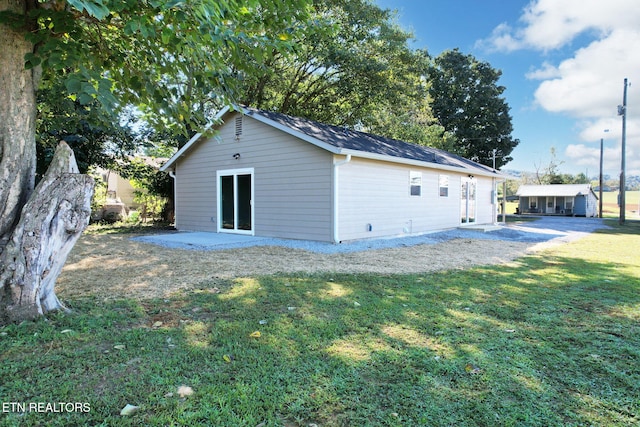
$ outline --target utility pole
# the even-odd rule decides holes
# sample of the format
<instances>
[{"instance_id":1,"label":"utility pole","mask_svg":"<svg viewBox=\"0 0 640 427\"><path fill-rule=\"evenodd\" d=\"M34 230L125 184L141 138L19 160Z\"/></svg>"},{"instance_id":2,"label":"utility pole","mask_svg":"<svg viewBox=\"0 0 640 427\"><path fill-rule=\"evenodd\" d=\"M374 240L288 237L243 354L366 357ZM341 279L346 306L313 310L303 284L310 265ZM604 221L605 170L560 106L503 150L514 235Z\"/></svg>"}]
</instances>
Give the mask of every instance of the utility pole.
<instances>
[{"instance_id":1,"label":"utility pole","mask_svg":"<svg viewBox=\"0 0 640 427\"><path fill-rule=\"evenodd\" d=\"M626 77L624 81L623 102L622 106L618 106L618 115L622 115L622 131L621 154L620 190L619 195L620 199L619 204L620 209L619 222L620 225L624 225L625 221L625 186L626 188L625 175L626 161L625 157L626 145L626 125L627 103L627 92L628 80Z\"/></svg>"},{"instance_id":2,"label":"utility pole","mask_svg":"<svg viewBox=\"0 0 640 427\"><path fill-rule=\"evenodd\" d=\"M600 143L600 153L599 184L599 218L603 218L603 138L601 138Z\"/></svg>"},{"instance_id":3,"label":"utility pole","mask_svg":"<svg viewBox=\"0 0 640 427\"><path fill-rule=\"evenodd\" d=\"M599 218L603 218L603 138L601 138L600 145L600 152L599 185ZM609 132L609 129L605 129L604 132Z\"/></svg>"}]
</instances>

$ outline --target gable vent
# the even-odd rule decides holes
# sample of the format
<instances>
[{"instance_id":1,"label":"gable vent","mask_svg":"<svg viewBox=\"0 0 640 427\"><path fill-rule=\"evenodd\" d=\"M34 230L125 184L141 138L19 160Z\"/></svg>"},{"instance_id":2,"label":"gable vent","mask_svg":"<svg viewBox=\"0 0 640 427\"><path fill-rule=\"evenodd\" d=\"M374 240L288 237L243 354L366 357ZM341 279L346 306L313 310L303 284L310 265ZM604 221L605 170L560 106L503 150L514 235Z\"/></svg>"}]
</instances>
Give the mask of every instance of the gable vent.
<instances>
[{"instance_id":1,"label":"gable vent","mask_svg":"<svg viewBox=\"0 0 640 427\"><path fill-rule=\"evenodd\" d=\"M243 117L241 116L239 116L235 118L235 135L236 139L240 139L239 138L242 134L243 121Z\"/></svg>"}]
</instances>

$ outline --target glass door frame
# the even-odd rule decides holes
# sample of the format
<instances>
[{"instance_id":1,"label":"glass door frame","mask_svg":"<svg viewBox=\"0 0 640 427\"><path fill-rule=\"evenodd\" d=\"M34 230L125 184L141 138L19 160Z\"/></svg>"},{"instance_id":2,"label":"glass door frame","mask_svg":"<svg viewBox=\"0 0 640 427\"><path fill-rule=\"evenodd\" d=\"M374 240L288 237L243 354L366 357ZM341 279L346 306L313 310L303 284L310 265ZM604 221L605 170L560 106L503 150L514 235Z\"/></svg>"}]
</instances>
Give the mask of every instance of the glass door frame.
<instances>
[{"instance_id":1,"label":"glass door frame","mask_svg":"<svg viewBox=\"0 0 640 427\"><path fill-rule=\"evenodd\" d=\"M460 218L460 225L471 225L477 223L477 181L472 177L461 176Z\"/></svg>"},{"instance_id":2,"label":"glass door frame","mask_svg":"<svg viewBox=\"0 0 640 427\"><path fill-rule=\"evenodd\" d=\"M217 170L216 175L217 207L217 232L252 235L255 235L255 224L254 191L255 187L254 172L254 168L245 168L241 169ZM244 176L249 175L251 180L250 197L250 213L251 229L242 229L238 228L240 214L239 216L238 183L238 176ZM223 228L223 218L222 177L233 177L233 228Z\"/></svg>"}]
</instances>

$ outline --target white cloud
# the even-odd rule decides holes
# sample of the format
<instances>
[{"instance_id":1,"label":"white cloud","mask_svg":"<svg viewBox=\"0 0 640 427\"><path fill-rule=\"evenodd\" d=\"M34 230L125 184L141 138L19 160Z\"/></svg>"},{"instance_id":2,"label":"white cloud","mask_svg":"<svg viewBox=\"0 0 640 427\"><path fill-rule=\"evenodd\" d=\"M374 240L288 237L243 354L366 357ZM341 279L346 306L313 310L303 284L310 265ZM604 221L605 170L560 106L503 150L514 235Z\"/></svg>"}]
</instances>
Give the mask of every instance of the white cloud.
<instances>
[{"instance_id":1,"label":"white cloud","mask_svg":"<svg viewBox=\"0 0 640 427\"><path fill-rule=\"evenodd\" d=\"M526 78L532 80L544 80L561 77L560 70L555 66L545 61L542 65L542 67L532 71L526 74Z\"/></svg>"},{"instance_id":2,"label":"white cloud","mask_svg":"<svg viewBox=\"0 0 640 427\"><path fill-rule=\"evenodd\" d=\"M613 117L603 118L592 120L588 120L582 121L579 125L582 130L580 133L580 139L584 141L590 141L595 142L600 140L601 138L605 140L619 140L621 135L621 118L617 116Z\"/></svg>"},{"instance_id":3,"label":"white cloud","mask_svg":"<svg viewBox=\"0 0 640 427\"><path fill-rule=\"evenodd\" d=\"M587 46L575 52L574 56L561 62L555 69L557 76L543 81L535 92L536 101L545 109L552 112L563 112L575 117L603 117L615 115L617 105L622 103L623 79L640 69L640 31L623 29L614 31L605 39L593 42ZM539 72L538 77L545 73Z\"/></svg>"},{"instance_id":4,"label":"white cloud","mask_svg":"<svg viewBox=\"0 0 640 427\"><path fill-rule=\"evenodd\" d=\"M520 49L525 46L522 41L516 37L513 33L514 32L513 28L506 23L503 23L494 28L491 36L486 40L479 40L476 44L477 47L491 51L503 51L510 52Z\"/></svg>"},{"instance_id":5,"label":"white cloud","mask_svg":"<svg viewBox=\"0 0 640 427\"><path fill-rule=\"evenodd\" d=\"M599 144L588 146L584 144L571 144L566 147L565 156L570 159L571 164L587 168L592 176L599 170L600 154L600 149ZM615 171L620 169L620 152L618 148L605 145L603 157L603 167L605 171Z\"/></svg>"},{"instance_id":6,"label":"white cloud","mask_svg":"<svg viewBox=\"0 0 640 427\"><path fill-rule=\"evenodd\" d=\"M593 176L599 169L600 150L599 145L590 146L583 144L568 145L564 153L573 165L580 166L589 169L589 175ZM605 146L603 152L603 168L606 174L607 172L612 175L617 175L621 169L621 153L619 145L612 147L607 145L607 141L605 141ZM636 145L635 147L627 147L626 154L626 165L625 167L627 175L636 175L640 174L640 151ZM613 174L610 171L615 171Z\"/></svg>"},{"instance_id":7,"label":"white cloud","mask_svg":"<svg viewBox=\"0 0 640 427\"><path fill-rule=\"evenodd\" d=\"M491 37L478 43L492 50L507 52L522 49L531 49L545 53L545 62L525 75L528 79L541 81L535 93L535 103L550 112L563 114L578 119L577 127L580 137L586 143L569 145L564 153L572 164L597 168L599 163L599 140L607 128L612 131L603 137L609 141L605 153L605 168L619 170L621 130L621 119L617 115L617 106L622 103L623 79L629 77L632 84L640 85L640 80L633 82L640 68L640 8L635 0L532 0L522 13L517 25L502 24L495 28ZM634 96L638 90L632 85L629 89L629 106L627 118L627 164L628 172L640 173L640 97ZM548 61L550 51L556 51L555 56L570 50L569 56L555 64Z\"/></svg>"},{"instance_id":8,"label":"white cloud","mask_svg":"<svg viewBox=\"0 0 640 427\"><path fill-rule=\"evenodd\" d=\"M583 121L579 124L583 129L580 134L580 139L589 142L584 144L571 144L566 147L564 154L572 165L586 166L591 172L599 169L600 141L602 137L604 149L603 161L605 171L620 173L621 165L621 151L622 121L620 117ZM626 139L626 174L640 175L640 120L627 120Z\"/></svg>"},{"instance_id":9,"label":"white cloud","mask_svg":"<svg viewBox=\"0 0 640 427\"><path fill-rule=\"evenodd\" d=\"M616 28L637 28L640 17L640 10L637 6L637 0L533 0L525 9L519 21L522 25L515 29L506 24L499 24L488 39L483 41L482 44L495 50L510 51L527 47L533 49L547 51L559 48L569 43L579 35L588 32L593 32L598 37L604 37Z\"/></svg>"}]
</instances>

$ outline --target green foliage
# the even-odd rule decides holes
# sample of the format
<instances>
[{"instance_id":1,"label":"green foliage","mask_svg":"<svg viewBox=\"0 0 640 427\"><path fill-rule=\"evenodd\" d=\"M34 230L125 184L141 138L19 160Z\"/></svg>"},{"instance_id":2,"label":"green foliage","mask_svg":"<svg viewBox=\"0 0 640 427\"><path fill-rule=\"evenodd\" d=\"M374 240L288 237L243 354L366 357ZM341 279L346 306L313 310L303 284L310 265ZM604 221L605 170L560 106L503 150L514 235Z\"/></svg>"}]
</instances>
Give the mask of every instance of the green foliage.
<instances>
[{"instance_id":1,"label":"green foliage","mask_svg":"<svg viewBox=\"0 0 640 427\"><path fill-rule=\"evenodd\" d=\"M91 202L91 209L94 214L101 211L102 207L106 204L107 200L107 183L100 177L90 171L89 172L94 178L95 182L94 191Z\"/></svg>"},{"instance_id":2,"label":"green foliage","mask_svg":"<svg viewBox=\"0 0 640 427\"><path fill-rule=\"evenodd\" d=\"M254 63L291 47L290 40L297 30L292 23L304 20L307 14L307 0L291 0L274 2L254 0L201 0L192 2L169 0L50 0L30 3L26 15L6 12L0 13L0 21L23 30L36 49L25 57L26 67L42 67L45 72L62 76L67 91L75 95L75 100L84 106L97 101L107 112L115 114L128 105L135 105L147 114L146 119L155 126L177 132L185 132L185 123L199 128L204 122L209 109L215 109L235 98L240 80L256 71L247 59Z\"/></svg>"},{"instance_id":3,"label":"green foliage","mask_svg":"<svg viewBox=\"0 0 640 427\"><path fill-rule=\"evenodd\" d=\"M445 149L487 163L493 148L497 149L498 166L510 160L508 155L518 142L510 138L511 127L507 104L499 97L504 89L495 84L500 74L487 65L457 52L439 57L434 64L426 51L412 49L409 45L412 35L398 26L394 13L380 8L369 0L342 0L316 1L309 10L304 0L277 2L227 0L223 1L204 0L196 2L157 0L135 1L75 0L42 2L25 16L3 14L2 21L31 28L27 36L37 48L24 59L28 67L43 66L46 80L58 82L78 108L94 110L97 103L110 113L118 114L128 105L136 106L150 127L171 135L181 133L187 137L203 127L216 110L231 100L266 109L359 129L389 137ZM478 101L461 107L464 97L455 99L450 108L468 110L465 120L467 129L451 124L452 114L442 108L442 100L452 98L444 91L452 86L440 78L447 73L460 83L472 76L480 82L476 87L459 85L456 90ZM489 115L480 118L473 109L485 104L491 106ZM432 106L438 110L435 119Z\"/></svg>"},{"instance_id":4,"label":"green foliage","mask_svg":"<svg viewBox=\"0 0 640 427\"><path fill-rule=\"evenodd\" d=\"M136 148L135 136L132 127L132 120L130 116L122 115L122 124L104 111L96 100L83 104L75 97L69 95L60 79L54 75L48 75L37 95L38 111L36 127L37 161L37 173L39 177L45 172L59 142L64 141L72 148L81 173L86 173L90 166L99 166L103 168L111 168L117 160L122 160L133 154Z\"/></svg>"},{"instance_id":5,"label":"green foliage","mask_svg":"<svg viewBox=\"0 0 640 427\"><path fill-rule=\"evenodd\" d=\"M355 128L385 136L428 145L445 146L442 127L431 128L435 123L428 103L427 84L424 79L430 63L427 52L410 48L412 35L399 27L392 12L381 8L368 0L330 0L315 2L311 19L304 23L300 36L293 39L296 49L279 53L256 66L263 68L263 73L254 75L245 80L242 100L245 104L296 116L300 116L326 123Z\"/></svg>"},{"instance_id":6,"label":"green foliage","mask_svg":"<svg viewBox=\"0 0 640 427\"><path fill-rule=\"evenodd\" d=\"M126 162L117 165L113 168L121 176L132 181L134 187L140 189L144 189L148 194L161 197L169 197L172 195L173 181L167 173L158 171L159 166L155 159L147 157L137 157L130 159Z\"/></svg>"},{"instance_id":7,"label":"green foliage","mask_svg":"<svg viewBox=\"0 0 640 427\"><path fill-rule=\"evenodd\" d=\"M630 247L637 247L640 228L632 225L600 232L585 239L520 259L517 264L421 275L352 275L272 276L202 283L202 288L156 300L106 300L89 296L68 301L74 315L53 315L47 320L0 328L2 391L8 402L89 402L89 413L5 413L0 419L0 426L137 425L177 425L280 426L284 425L469 426L561 426L572 425L629 426L638 424L640 381L640 263ZM127 403L141 407L134 415L125 417L118 414ZM179 386L190 386L194 394L180 396ZM249 336L259 330L260 337Z\"/></svg>"},{"instance_id":8,"label":"green foliage","mask_svg":"<svg viewBox=\"0 0 640 427\"><path fill-rule=\"evenodd\" d=\"M429 93L432 99L433 113L445 130L452 133L458 139L454 152L462 156L489 166L493 165L493 150L496 149L496 169L512 160L510 154L520 141L511 137L513 129L508 105L502 95L505 89L497 83L502 72L491 67L488 63L479 61L472 56L461 53L458 49L444 52L437 57L429 75L430 86Z\"/></svg>"},{"instance_id":9,"label":"green foliage","mask_svg":"<svg viewBox=\"0 0 640 427\"><path fill-rule=\"evenodd\" d=\"M129 221L134 222L146 222L148 218L159 221L163 219L162 215L166 201L164 198L154 194L149 193L146 188L142 188L134 191L134 202L138 203L140 206L136 212L128 218Z\"/></svg>"}]
</instances>

